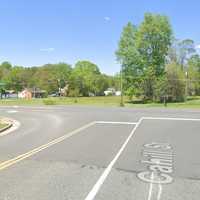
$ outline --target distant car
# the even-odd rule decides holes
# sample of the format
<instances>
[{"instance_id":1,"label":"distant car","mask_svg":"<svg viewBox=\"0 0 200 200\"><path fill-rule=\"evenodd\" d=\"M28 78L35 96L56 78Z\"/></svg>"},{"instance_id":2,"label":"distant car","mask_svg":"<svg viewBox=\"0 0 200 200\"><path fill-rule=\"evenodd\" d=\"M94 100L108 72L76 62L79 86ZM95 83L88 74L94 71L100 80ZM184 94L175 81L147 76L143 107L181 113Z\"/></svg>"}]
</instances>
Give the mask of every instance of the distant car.
<instances>
[{"instance_id":1,"label":"distant car","mask_svg":"<svg viewBox=\"0 0 200 200\"><path fill-rule=\"evenodd\" d=\"M56 97L60 96L56 93L52 93L54 94L50 94L49 97Z\"/></svg>"}]
</instances>

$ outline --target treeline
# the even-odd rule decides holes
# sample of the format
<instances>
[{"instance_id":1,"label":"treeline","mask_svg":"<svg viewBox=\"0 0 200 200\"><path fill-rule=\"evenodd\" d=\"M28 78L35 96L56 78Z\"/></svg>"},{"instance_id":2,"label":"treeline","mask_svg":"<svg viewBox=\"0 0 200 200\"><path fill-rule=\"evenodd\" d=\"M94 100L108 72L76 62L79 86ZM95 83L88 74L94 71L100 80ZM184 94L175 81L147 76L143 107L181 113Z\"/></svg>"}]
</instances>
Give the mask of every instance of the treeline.
<instances>
[{"instance_id":1,"label":"treeline","mask_svg":"<svg viewBox=\"0 0 200 200\"><path fill-rule=\"evenodd\" d=\"M118 62L122 65L121 75L122 79L118 76L109 76L101 73L97 65L89 61L80 61L76 63L74 67L66 63L48 64L38 67L32 67L12 66L9 62L5 62L0 65L0 83L5 83L5 89L10 90L20 91L25 88L39 88L47 91L48 94L64 91L64 96L79 96L102 95L105 90L110 87L119 90L120 82L122 80L123 86L123 93L131 97L136 96L143 100L158 101L162 101L168 99L168 101L185 101L189 95L200 95L200 56L196 50L194 41L190 39L180 40L175 39L169 20L166 16L148 13L144 15L144 20L138 25L133 25L130 21L123 29L116 54Z\"/></svg>"},{"instance_id":2,"label":"treeline","mask_svg":"<svg viewBox=\"0 0 200 200\"><path fill-rule=\"evenodd\" d=\"M121 63L122 69L124 92L131 97L135 95L145 100L158 101L168 98L168 101L182 101L186 100L188 95L200 95L200 57L196 50L194 41L190 39L180 40L175 39L169 19L165 16L148 13L145 16L143 21L140 25L136 26L129 22L124 28L120 38L118 50L116 51L117 59Z\"/></svg>"},{"instance_id":3,"label":"treeline","mask_svg":"<svg viewBox=\"0 0 200 200\"><path fill-rule=\"evenodd\" d=\"M63 63L53 64L48 64L41 66L33 67L13 66L8 62L3 62L0 66L0 76L1 90L14 90L16 93L23 90L24 88L28 88L32 89L37 88L44 90L49 94L58 93L62 90L62 95L67 96L81 96L98 95L102 95L105 90L110 87L118 88L119 84L119 79L116 77L106 75L101 73L97 65L89 61L78 61L73 68L70 64Z\"/></svg>"}]
</instances>

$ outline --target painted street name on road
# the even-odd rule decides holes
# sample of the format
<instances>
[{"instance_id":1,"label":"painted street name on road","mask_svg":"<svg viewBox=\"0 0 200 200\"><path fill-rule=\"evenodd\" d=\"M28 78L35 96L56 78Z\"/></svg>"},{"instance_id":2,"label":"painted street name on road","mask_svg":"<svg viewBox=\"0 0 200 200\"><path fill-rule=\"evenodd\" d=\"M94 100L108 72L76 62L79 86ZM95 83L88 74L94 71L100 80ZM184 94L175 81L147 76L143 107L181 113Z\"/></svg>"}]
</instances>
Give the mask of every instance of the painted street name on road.
<instances>
[{"instance_id":1,"label":"painted street name on road","mask_svg":"<svg viewBox=\"0 0 200 200\"><path fill-rule=\"evenodd\" d=\"M142 165L143 164L148 165L147 168L148 170L137 174L138 178L145 182L149 183L162 184L167 184L172 182L173 180L172 174L173 172L173 149L171 145L167 143L159 143L155 142L148 144L144 144L144 148L142 154L144 159L146 160L141 160Z\"/></svg>"}]
</instances>

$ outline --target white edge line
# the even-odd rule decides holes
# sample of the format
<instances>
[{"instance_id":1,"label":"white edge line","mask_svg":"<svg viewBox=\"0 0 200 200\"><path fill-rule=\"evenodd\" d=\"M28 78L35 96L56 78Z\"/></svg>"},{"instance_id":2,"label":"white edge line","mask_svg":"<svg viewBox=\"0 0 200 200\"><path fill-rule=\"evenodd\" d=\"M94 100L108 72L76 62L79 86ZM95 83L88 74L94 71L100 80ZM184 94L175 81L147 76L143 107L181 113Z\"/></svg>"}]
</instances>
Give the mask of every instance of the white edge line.
<instances>
[{"instance_id":1,"label":"white edge line","mask_svg":"<svg viewBox=\"0 0 200 200\"><path fill-rule=\"evenodd\" d=\"M173 118L165 117L167 118L163 117L141 117L145 120L167 120L182 121L200 121L200 119L192 118Z\"/></svg>"},{"instance_id":2,"label":"white edge line","mask_svg":"<svg viewBox=\"0 0 200 200\"><path fill-rule=\"evenodd\" d=\"M116 124L129 125L134 125L138 123L139 122L125 122L111 121L97 121L94 123L99 124Z\"/></svg>"},{"instance_id":3,"label":"white edge line","mask_svg":"<svg viewBox=\"0 0 200 200\"><path fill-rule=\"evenodd\" d=\"M134 134L136 130L140 124L142 122L143 118L140 118L140 119L136 125L132 130L130 134L114 158L107 167L102 174L93 187L91 191L90 191L85 199L86 200L93 200L101 187L109 174L111 171L114 165L124 150L126 146L130 140L131 138Z\"/></svg>"}]
</instances>

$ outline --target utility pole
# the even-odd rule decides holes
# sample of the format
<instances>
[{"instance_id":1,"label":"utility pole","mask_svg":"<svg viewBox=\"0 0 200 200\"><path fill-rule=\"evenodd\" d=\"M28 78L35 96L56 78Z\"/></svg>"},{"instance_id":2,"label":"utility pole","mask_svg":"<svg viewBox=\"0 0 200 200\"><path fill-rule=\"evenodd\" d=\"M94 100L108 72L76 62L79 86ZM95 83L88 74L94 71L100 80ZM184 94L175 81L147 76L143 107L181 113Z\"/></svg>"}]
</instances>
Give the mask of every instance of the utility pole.
<instances>
[{"instance_id":1,"label":"utility pole","mask_svg":"<svg viewBox=\"0 0 200 200\"><path fill-rule=\"evenodd\" d=\"M185 75L186 78L184 79L186 80L185 89L185 103L187 101L188 91L188 72L186 70Z\"/></svg>"},{"instance_id":2,"label":"utility pole","mask_svg":"<svg viewBox=\"0 0 200 200\"><path fill-rule=\"evenodd\" d=\"M123 107L124 107L124 103L123 92L123 65L121 65L120 78L120 85L121 95L120 106Z\"/></svg>"},{"instance_id":3,"label":"utility pole","mask_svg":"<svg viewBox=\"0 0 200 200\"><path fill-rule=\"evenodd\" d=\"M58 87L58 94L60 98L61 94L61 89L60 86L61 88L60 83L60 79L57 79Z\"/></svg>"}]
</instances>

